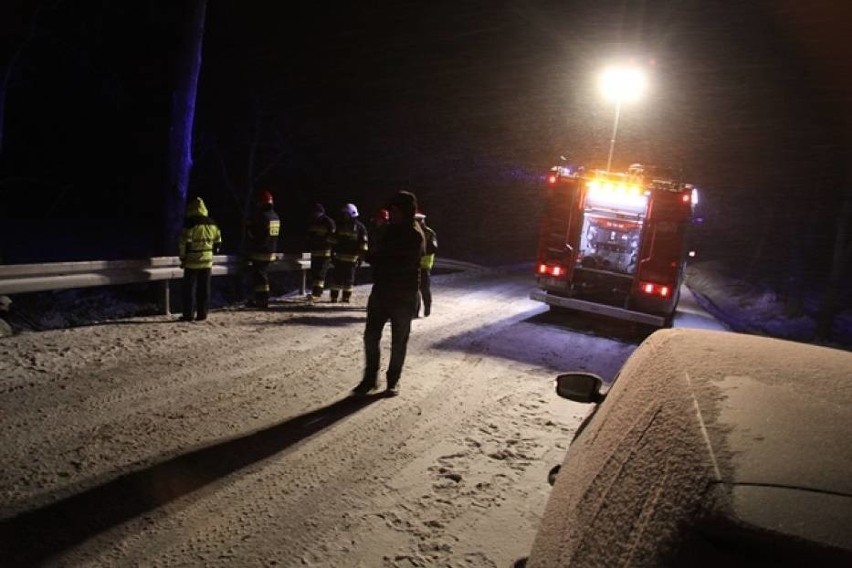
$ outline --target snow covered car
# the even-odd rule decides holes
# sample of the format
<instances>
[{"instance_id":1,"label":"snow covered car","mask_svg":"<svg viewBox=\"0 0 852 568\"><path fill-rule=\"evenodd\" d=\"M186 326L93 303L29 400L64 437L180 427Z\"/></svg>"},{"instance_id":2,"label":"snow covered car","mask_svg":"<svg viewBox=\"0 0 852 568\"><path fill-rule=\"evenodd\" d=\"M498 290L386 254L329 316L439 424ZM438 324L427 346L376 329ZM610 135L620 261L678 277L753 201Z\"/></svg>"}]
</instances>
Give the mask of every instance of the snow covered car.
<instances>
[{"instance_id":1,"label":"snow covered car","mask_svg":"<svg viewBox=\"0 0 852 568\"><path fill-rule=\"evenodd\" d=\"M571 445L556 480L526 564L527 568L566 566L852 566L852 365L852 353L824 347L718 331L675 329L654 332L627 360L609 392L602 396L600 378L587 373L560 374L556 387L561 396L582 402L601 402Z\"/></svg>"}]
</instances>

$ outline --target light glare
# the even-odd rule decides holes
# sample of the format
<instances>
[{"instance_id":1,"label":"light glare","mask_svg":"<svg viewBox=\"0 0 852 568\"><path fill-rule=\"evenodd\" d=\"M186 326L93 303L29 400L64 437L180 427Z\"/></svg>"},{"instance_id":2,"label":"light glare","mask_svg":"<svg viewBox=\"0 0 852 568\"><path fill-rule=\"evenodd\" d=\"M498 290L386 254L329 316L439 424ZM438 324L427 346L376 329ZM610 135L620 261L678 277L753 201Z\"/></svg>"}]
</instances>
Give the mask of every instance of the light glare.
<instances>
[{"instance_id":1,"label":"light glare","mask_svg":"<svg viewBox=\"0 0 852 568\"><path fill-rule=\"evenodd\" d=\"M600 82L601 88L605 96L610 100L618 102L633 101L639 98L644 92L646 85L646 78L643 72L637 68L627 68L609 67L602 73Z\"/></svg>"}]
</instances>

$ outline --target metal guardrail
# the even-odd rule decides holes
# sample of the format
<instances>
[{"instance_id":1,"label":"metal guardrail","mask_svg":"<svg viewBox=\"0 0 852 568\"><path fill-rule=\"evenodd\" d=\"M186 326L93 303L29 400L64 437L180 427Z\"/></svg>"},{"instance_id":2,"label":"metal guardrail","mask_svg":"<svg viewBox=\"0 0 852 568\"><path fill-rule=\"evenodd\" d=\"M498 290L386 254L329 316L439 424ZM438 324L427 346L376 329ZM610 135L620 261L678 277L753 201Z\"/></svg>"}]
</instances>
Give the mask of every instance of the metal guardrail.
<instances>
[{"instance_id":1,"label":"metal guardrail","mask_svg":"<svg viewBox=\"0 0 852 568\"><path fill-rule=\"evenodd\" d=\"M147 259L107 261L90 261L0 265L0 295L5 295L148 282L161 284L161 308L165 314L169 314L169 281L183 278L183 270L178 257L154 257ZM301 271L300 294L306 294L306 275L310 267L310 253L279 254L269 268L269 272ZM245 272L244 257L232 255L215 255L212 270L212 276L235 275ZM467 262L438 258L434 267L459 271L484 270L484 268Z\"/></svg>"},{"instance_id":2,"label":"metal guardrail","mask_svg":"<svg viewBox=\"0 0 852 568\"><path fill-rule=\"evenodd\" d=\"M168 314L169 298L169 281L183 278L183 270L178 257L154 257L149 259L129 260L65 262L34 264L0 265L0 295L6 295L77 288L151 282L163 283L162 308ZM287 271L301 271L301 293L305 294L306 274L310 267L310 253L278 254L276 260L269 267L270 272ZM212 276L235 275L245 271L243 257L228 255L215 255L212 270Z\"/></svg>"}]
</instances>

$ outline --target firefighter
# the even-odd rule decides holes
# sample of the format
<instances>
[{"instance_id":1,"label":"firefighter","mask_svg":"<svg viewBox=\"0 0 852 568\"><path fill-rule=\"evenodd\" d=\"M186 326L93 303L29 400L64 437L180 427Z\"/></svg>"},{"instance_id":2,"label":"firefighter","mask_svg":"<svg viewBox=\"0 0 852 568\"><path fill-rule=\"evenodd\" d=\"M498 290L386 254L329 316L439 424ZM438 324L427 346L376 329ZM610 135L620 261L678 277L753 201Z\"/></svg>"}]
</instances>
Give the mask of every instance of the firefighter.
<instances>
[{"instance_id":1,"label":"firefighter","mask_svg":"<svg viewBox=\"0 0 852 568\"><path fill-rule=\"evenodd\" d=\"M428 317L431 312L432 298L430 285L431 277L431 270L433 266L438 245L435 231L425 223L426 215L419 211L415 215L415 219L423 232L425 239L425 255L421 258L420 269L420 280L417 312L415 317L419 317L421 304L423 308L423 317Z\"/></svg>"},{"instance_id":2,"label":"firefighter","mask_svg":"<svg viewBox=\"0 0 852 568\"><path fill-rule=\"evenodd\" d=\"M349 303L353 291L356 271L367 252L368 246L368 238L366 226L358 220L359 213L356 206L349 202L341 210L342 217L332 240L333 281L330 292L332 303L338 302L338 296L343 303Z\"/></svg>"},{"instance_id":3,"label":"firefighter","mask_svg":"<svg viewBox=\"0 0 852 568\"><path fill-rule=\"evenodd\" d=\"M268 191L260 191L257 196L255 207L252 217L246 223L246 233L248 244L248 261L250 265L253 293L253 298L248 304L260 308L268 308L270 289L268 270L269 266L275 259L280 231L280 219L274 208L272 194Z\"/></svg>"},{"instance_id":4,"label":"firefighter","mask_svg":"<svg viewBox=\"0 0 852 568\"><path fill-rule=\"evenodd\" d=\"M325 282L331 259L331 242L337 227L333 219L326 214L324 206L317 202L313 208L311 222L308 229L308 246L311 256L311 267L312 289L311 293L307 295L307 299L313 301L321 298L325 286Z\"/></svg>"},{"instance_id":5,"label":"firefighter","mask_svg":"<svg viewBox=\"0 0 852 568\"><path fill-rule=\"evenodd\" d=\"M195 197L187 204L184 227L180 235L178 243L180 265L184 270L182 300L183 300L181 321L202 321L207 319L211 285L211 271L213 263L213 256L221 250L222 242L221 232L215 222L208 215L208 211L201 197Z\"/></svg>"},{"instance_id":6,"label":"firefighter","mask_svg":"<svg viewBox=\"0 0 852 568\"><path fill-rule=\"evenodd\" d=\"M377 239L379 234L388 223L389 221L389 213L387 209L383 208L376 211L371 218L368 227L368 242L375 242Z\"/></svg>"}]
</instances>

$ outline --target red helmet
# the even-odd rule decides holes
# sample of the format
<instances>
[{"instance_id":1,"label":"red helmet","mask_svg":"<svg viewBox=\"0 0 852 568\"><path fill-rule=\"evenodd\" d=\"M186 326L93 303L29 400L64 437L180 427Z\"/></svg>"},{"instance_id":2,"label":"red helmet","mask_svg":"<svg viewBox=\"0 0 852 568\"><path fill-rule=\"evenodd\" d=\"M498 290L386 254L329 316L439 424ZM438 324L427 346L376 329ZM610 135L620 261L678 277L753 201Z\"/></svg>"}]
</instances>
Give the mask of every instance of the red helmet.
<instances>
[{"instance_id":1,"label":"red helmet","mask_svg":"<svg viewBox=\"0 0 852 568\"><path fill-rule=\"evenodd\" d=\"M268 191L260 191L257 197L258 203L265 204L273 204L273 198L272 194Z\"/></svg>"},{"instance_id":2,"label":"red helmet","mask_svg":"<svg viewBox=\"0 0 852 568\"><path fill-rule=\"evenodd\" d=\"M383 208L378 210L374 215L373 219L376 221L388 222L390 217L388 210Z\"/></svg>"}]
</instances>

